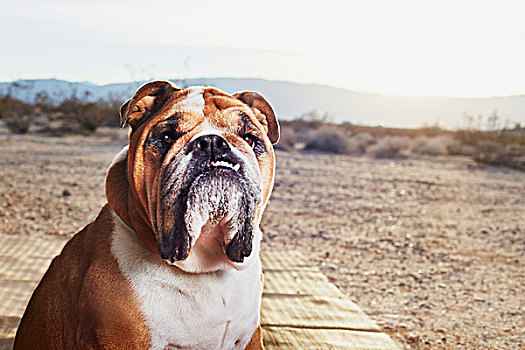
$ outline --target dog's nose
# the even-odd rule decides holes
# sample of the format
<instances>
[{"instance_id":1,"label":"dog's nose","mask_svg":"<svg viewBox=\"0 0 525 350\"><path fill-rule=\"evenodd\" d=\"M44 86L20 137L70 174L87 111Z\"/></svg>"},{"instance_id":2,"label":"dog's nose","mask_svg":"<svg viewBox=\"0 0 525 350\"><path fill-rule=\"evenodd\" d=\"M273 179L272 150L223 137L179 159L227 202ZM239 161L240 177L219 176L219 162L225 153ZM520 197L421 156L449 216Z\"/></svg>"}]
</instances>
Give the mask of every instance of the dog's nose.
<instances>
[{"instance_id":1,"label":"dog's nose","mask_svg":"<svg viewBox=\"0 0 525 350\"><path fill-rule=\"evenodd\" d=\"M227 141L222 137L218 135L203 135L194 140L191 148L195 151L202 152L209 155L214 158L230 150L230 147Z\"/></svg>"}]
</instances>

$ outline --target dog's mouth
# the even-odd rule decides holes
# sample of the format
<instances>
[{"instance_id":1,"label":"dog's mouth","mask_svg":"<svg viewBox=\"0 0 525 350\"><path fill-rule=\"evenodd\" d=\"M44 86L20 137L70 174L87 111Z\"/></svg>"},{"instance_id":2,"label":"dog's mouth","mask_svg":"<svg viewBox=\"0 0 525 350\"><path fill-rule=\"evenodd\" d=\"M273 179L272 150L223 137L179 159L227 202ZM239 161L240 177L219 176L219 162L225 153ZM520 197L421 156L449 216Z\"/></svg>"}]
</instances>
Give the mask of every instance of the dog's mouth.
<instances>
[{"instance_id":1,"label":"dog's mouth","mask_svg":"<svg viewBox=\"0 0 525 350\"><path fill-rule=\"evenodd\" d=\"M205 166L204 170L205 172L210 171L217 169L232 170L237 173L240 169L240 164L238 163L234 163L233 161L229 161L229 160L224 159L222 160L211 161Z\"/></svg>"}]
</instances>

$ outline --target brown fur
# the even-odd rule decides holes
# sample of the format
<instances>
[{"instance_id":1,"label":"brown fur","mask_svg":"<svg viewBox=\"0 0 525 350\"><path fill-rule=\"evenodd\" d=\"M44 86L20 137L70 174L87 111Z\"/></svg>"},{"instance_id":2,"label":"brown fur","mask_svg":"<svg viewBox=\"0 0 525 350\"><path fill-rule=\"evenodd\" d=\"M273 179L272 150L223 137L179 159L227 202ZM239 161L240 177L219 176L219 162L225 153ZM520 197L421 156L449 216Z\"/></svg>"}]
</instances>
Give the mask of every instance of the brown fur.
<instances>
[{"instance_id":1,"label":"brown fur","mask_svg":"<svg viewBox=\"0 0 525 350\"><path fill-rule=\"evenodd\" d=\"M250 341L245 348L245 350L257 350L264 349L263 342L262 330L260 325L259 325L253 335Z\"/></svg>"},{"instance_id":2,"label":"brown fur","mask_svg":"<svg viewBox=\"0 0 525 350\"><path fill-rule=\"evenodd\" d=\"M127 159L118 162L109 170L106 181L106 192L108 203L95 220L72 238L54 260L33 294L23 317L15 339L15 349L147 349L150 345L150 334L144 318L138 307L139 303L127 279L123 276L111 251L111 235L113 228L111 209L128 225L133 228L141 242L157 255L157 245L152 222L153 216L151 203L155 203L157 194L152 187L160 170L188 141L191 137L202 130L203 117L186 111L181 116L178 127L188 133L178 140L162 164L143 147L147 133L155 124L177 112L176 103L185 97L188 92L166 82L152 82L140 88L132 99L121 107L121 124L129 123L134 130L131 136ZM271 106L257 93L244 93L230 96L216 89L207 88L204 93L206 115L210 124L225 131L224 138L258 163L263 183L263 201L257 212L259 222L273 186L274 166L273 152L263 155L256 159L233 126L239 124L239 109L251 120L250 131L263 139L269 148L278 140L279 128ZM262 333L259 325L246 349L262 349Z\"/></svg>"},{"instance_id":3,"label":"brown fur","mask_svg":"<svg viewBox=\"0 0 525 350\"><path fill-rule=\"evenodd\" d=\"M129 283L120 272L110 250L110 234L113 224L112 215L109 207L105 206L95 221L88 225L68 242L60 255L55 258L34 293L25 312L16 336L14 349L51 349L146 349L150 342L148 329L143 316L136 307L129 307L138 303Z\"/></svg>"}]
</instances>

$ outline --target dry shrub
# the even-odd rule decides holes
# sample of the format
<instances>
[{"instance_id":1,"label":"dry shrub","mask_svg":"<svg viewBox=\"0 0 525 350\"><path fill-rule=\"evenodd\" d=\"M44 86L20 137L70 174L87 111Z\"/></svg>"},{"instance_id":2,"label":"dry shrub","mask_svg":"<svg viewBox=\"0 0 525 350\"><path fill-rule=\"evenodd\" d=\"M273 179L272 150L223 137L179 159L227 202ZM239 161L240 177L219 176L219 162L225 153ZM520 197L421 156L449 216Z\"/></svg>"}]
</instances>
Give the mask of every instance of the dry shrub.
<instances>
[{"instance_id":1,"label":"dry shrub","mask_svg":"<svg viewBox=\"0 0 525 350\"><path fill-rule=\"evenodd\" d=\"M510 144L506 145L496 142L483 142L478 145L476 152L473 158L477 161L488 164L498 166L505 166L521 170L525 170L525 146L517 144Z\"/></svg>"},{"instance_id":2,"label":"dry shrub","mask_svg":"<svg viewBox=\"0 0 525 350\"><path fill-rule=\"evenodd\" d=\"M350 136L348 132L343 128L336 126L325 126L318 129L310 131L307 135L305 149L308 150L313 150L331 153L351 155L360 155L365 154L367 147L375 143L374 137L368 133L360 133Z\"/></svg>"},{"instance_id":3,"label":"dry shrub","mask_svg":"<svg viewBox=\"0 0 525 350\"><path fill-rule=\"evenodd\" d=\"M99 127L103 125L118 126L119 117L118 114L120 103L110 100L108 101L101 99L95 102L88 102L80 99L75 96L71 96L60 103L60 105L55 109L62 115L61 119L65 127L74 130L82 132L94 132Z\"/></svg>"},{"instance_id":4,"label":"dry shrub","mask_svg":"<svg viewBox=\"0 0 525 350\"><path fill-rule=\"evenodd\" d=\"M355 150L352 143L348 141L349 137L341 130L336 127L331 127L325 126L316 130L312 130L307 137L307 141L305 145L305 149L339 154L355 154Z\"/></svg>"},{"instance_id":5,"label":"dry shrub","mask_svg":"<svg viewBox=\"0 0 525 350\"><path fill-rule=\"evenodd\" d=\"M370 146L366 149L366 153L374 157L379 158L392 158L403 157L407 156L410 150L411 140L408 136L386 136L381 139L375 144Z\"/></svg>"},{"instance_id":6,"label":"dry shrub","mask_svg":"<svg viewBox=\"0 0 525 350\"><path fill-rule=\"evenodd\" d=\"M4 122L7 127L11 132L19 134L27 133L30 127L33 110L32 106L10 96L4 96L0 98L0 115Z\"/></svg>"},{"instance_id":7,"label":"dry shrub","mask_svg":"<svg viewBox=\"0 0 525 350\"><path fill-rule=\"evenodd\" d=\"M471 145L466 145L462 144L458 141L457 143L450 146L449 149L449 154L452 155L466 156L471 157L475 155L476 153L476 147Z\"/></svg>"},{"instance_id":8,"label":"dry shrub","mask_svg":"<svg viewBox=\"0 0 525 350\"><path fill-rule=\"evenodd\" d=\"M444 134L438 136L432 137L420 136L413 140L411 149L413 153L427 155L446 155L450 154L451 149L457 149L459 143L452 135Z\"/></svg>"},{"instance_id":9,"label":"dry shrub","mask_svg":"<svg viewBox=\"0 0 525 350\"><path fill-rule=\"evenodd\" d=\"M17 134L24 134L28 132L31 124L31 119L29 115L25 114L20 115L14 114L9 114L5 117L3 117L5 124L10 131Z\"/></svg>"},{"instance_id":10,"label":"dry shrub","mask_svg":"<svg viewBox=\"0 0 525 350\"><path fill-rule=\"evenodd\" d=\"M366 153L366 148L371 145L375 143L375 139L374 138L371 134L365 132L363 133L359 133L353 136L348 139L349 147L349 148L353 150L352 154L357 154L361 155Z\"/></svg>"},{"instance_id":11,"label":"dry shrub","mask_svg":"<svg viewBox=\"0 0 525 350\"><path fill-rule=\"evenodd\" d=\"M276 149L287 151L292 151L298 141L298 134L293 127L289 126L281 126L280 133L280 137L279 142L273 147Z\"/></svg>"},{"instance_id":12,"label":"dry shrub","mask_svg":"<svg viewBox=\"0 0 525 350\"><path fill-rule=\"evenodd\" d=\"M95 131L98 127L102 125L104 121L101 115L96 110L96 104L83 101L73 96L61 102L57 109L64 114L63 120L65 125L69 127L78 127L79 129L91 132Z\"/></svg>"}]
</instances>

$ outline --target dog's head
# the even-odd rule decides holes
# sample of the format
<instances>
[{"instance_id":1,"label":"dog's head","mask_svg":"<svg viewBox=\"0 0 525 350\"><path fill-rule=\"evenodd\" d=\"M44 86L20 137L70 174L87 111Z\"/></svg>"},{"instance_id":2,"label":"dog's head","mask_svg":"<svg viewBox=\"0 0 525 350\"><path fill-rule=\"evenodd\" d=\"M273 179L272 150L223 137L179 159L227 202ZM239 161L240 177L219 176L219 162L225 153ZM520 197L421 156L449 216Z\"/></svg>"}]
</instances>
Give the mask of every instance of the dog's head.
<instances>
[{"instance_id":1,"label":"dog's head","mask_svg":"<svg viewBox=\"0 0 525 350\"><path fill-rule=\"evenodd\" d=\"M263 211L268 201L273 185L275 159L272 145L279 140L279 127L272 107L262 96L254 92L246 92L229 95L214 88L194 87L183 90L166 81L155 81L142 86L129 101L121 107L121 125L129 124L131 128L129 147L116 158L109 170L106 182L106 192L109 204L119 217L134 229L141 242L167 262L189 272L204 272L233 267L241 270L257 255L261 236L259 225Z\"/></svg>"}]
</instances>

